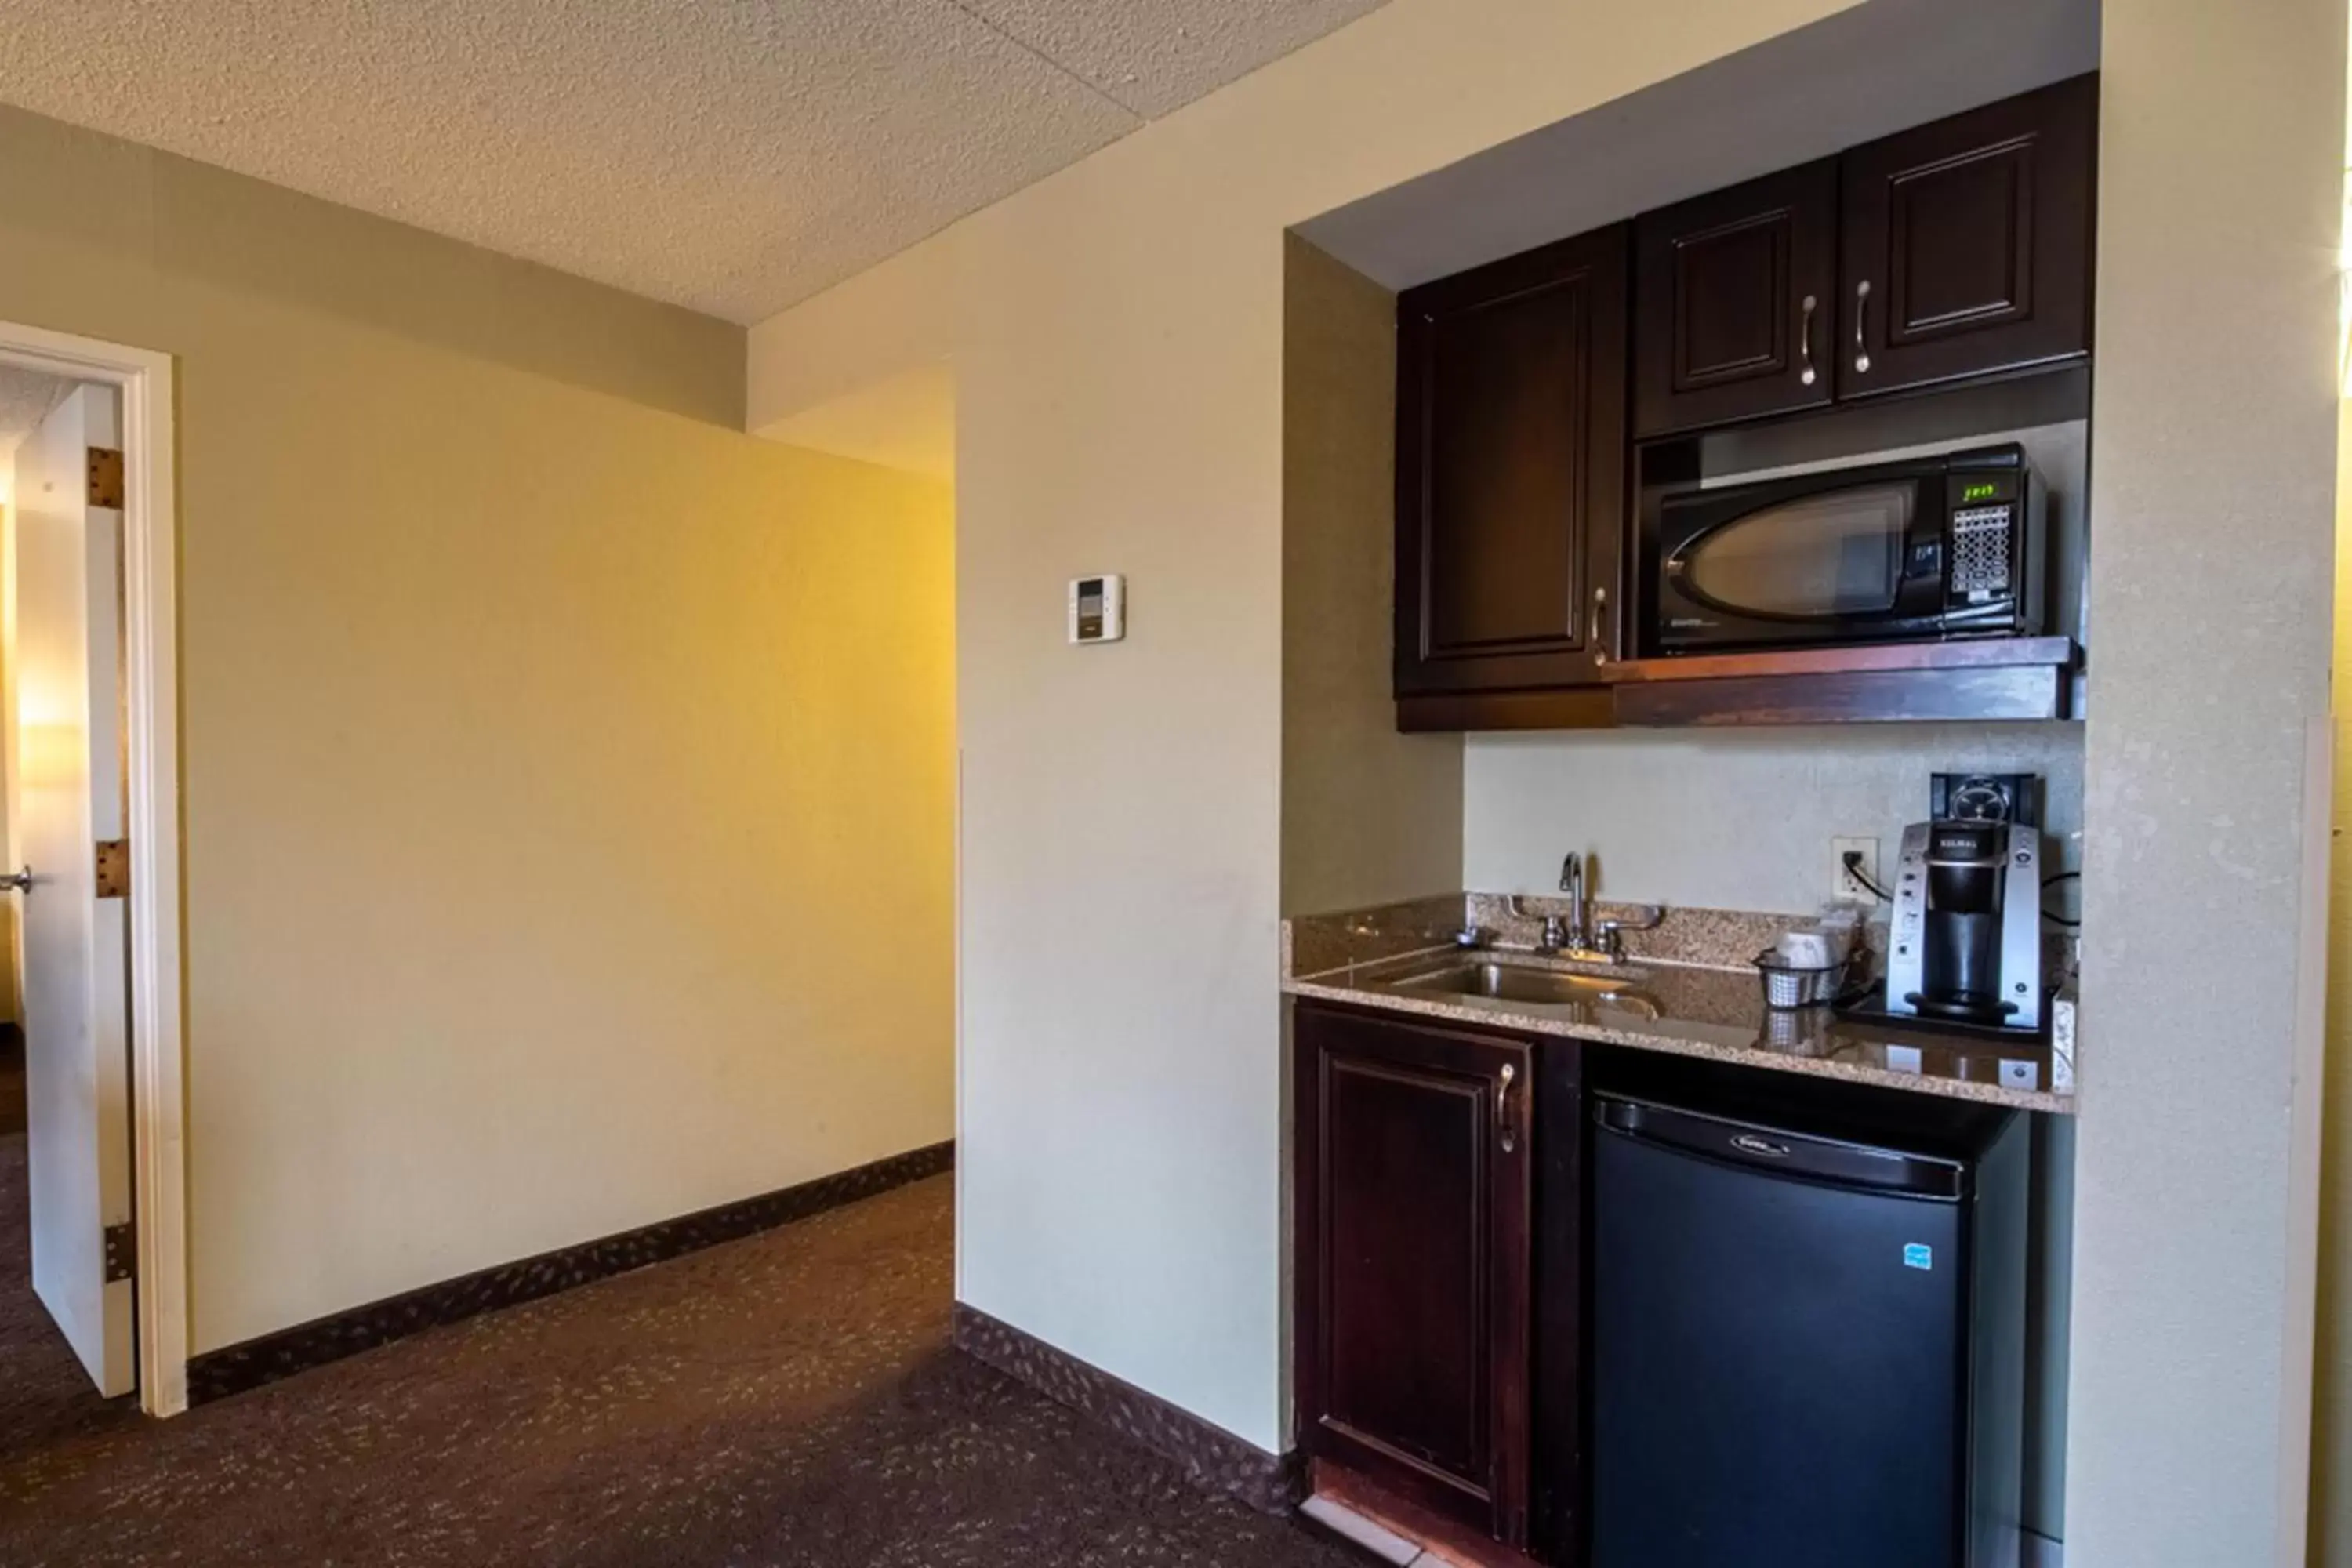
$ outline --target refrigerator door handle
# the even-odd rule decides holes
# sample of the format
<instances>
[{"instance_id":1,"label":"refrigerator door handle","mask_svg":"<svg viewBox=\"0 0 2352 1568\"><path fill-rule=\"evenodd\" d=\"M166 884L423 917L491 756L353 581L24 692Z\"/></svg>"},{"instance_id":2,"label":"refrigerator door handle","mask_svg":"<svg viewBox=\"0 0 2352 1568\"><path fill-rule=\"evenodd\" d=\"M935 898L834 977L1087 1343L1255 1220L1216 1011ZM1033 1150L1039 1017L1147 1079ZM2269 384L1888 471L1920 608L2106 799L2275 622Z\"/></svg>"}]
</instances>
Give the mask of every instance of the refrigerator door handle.
<instances>
[{"instance_id":1,"label":"refrigerator door handle","mask_svg":"<svg viewBox=\"0 0 2352 1568\"><path fill-rule=\"evenodd\" d=\"M1966 1173L1958 1163L1800 1134L1632 1100L1603 1096L1596 1100L1595 1120L1604 1131L1703 1158L1826 1184L1893 1193L1941 1201L1957 1201L1965 1194Z\"/></svg>"}]
</instances>

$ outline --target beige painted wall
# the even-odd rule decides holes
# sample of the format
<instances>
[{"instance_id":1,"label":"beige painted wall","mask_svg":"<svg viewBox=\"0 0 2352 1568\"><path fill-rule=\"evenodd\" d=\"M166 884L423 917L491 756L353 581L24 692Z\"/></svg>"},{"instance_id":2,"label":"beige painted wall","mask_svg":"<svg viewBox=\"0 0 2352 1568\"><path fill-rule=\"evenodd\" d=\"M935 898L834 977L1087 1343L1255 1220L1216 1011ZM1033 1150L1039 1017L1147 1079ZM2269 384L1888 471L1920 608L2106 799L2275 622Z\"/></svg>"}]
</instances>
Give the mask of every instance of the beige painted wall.
<instances>
[{"instance_id":1,"label":"beige painted wall","mask_svg":"<svg viewBox=\"0 0 2352 1568\"><path fill-rule=\"evenodd\" d=\"M786 1184L948 1136L951 1121L952 511L945 488L740 435L742 335L734 329L113 141L0 110L0 317L172 352L178 362L193 1302L199 1352L456 1273Z\"/></svg>"},{"instance_id":2,"label":"beige painted wall","mask_svg":"<svg viewBox=\"0 0 2352 1568\"><path fill-rule=\"evenodd\" d=\"M793 310L750 331L745 384L747 428L765 433L813 408L860 398L871 389L945 362L958 335L959 279L951 247L938 241L919 245L840 283Z\"/></svg>"},{"instance_id":3,"label":"beige painted wall","mask_svg":"<svg viewBox=\"0 0 2352 1568\"><path fill-rule=\"evenodd\" d=\"M920 365L759 428L759 434L782 443L910 472L950 484L954 478L955 392L952 364L943 360Z\"/></svg>"},{"instance_id":4,"label":"beige painted wall","mask_svg":"<svg viewBox=\"0 0 2352 1568\"><path fill-rule=\"evenodd\" d=\"M929 352L956 355L959 392L959 678L964 755L961 1296L1268 1447L1286 1441L1280 1382L1280 1048L1273 997L1281 822L1280 237L1285 226L1832 10L1832 5L1398 0L1374 15L968 220L925 246L905 273L950 280L955 317ZM2325 704L2333 394L2318 384L2330 333L2343 16L2323 0L2225 8L2164 0L2107 13L2093 686L2084 811L2096 936L2087 986L2067 1518L2069 1562L2090 1568L2185 1568L2275 1561L2301 1542L2292 1215L2302 1179L2289 1158L2302 721ZM860 380L851 315L887 318L891 279L877 272L756 331L752 384ZM1065 579L1099 569L1129 572L1133 633L1118 650L1065 648L1057 618ZM874 375L904 367L903 346L882 334ZM2192 942L2219 966L2180 963Z\"/></svg>"},{"instance_id":5,"label":"beige painted wall","mask_svg":"<svg viewBox=\"0 0 2352 1568\"><path fill-rule=\"evenodd\" d=\"M1590 0L1401 0L961 224L915 252L756 329L751 373L756 424L793 413L793 385L815 401L945 354L957 367L958 727L961 742L960 1296L1270 1449L1288 1446L1282 1387L1282 1055L1276 992L1283 767L1283 231L1294 223L1840 7L1822 0L1681 0L1631 9ZM1099 570L1129 574L1129 637L1113 647L1073 649L1062 641L1066 579ZM946 340L908 343L915 321Z\"/></svg>"},{"instance_id":6,"label":"beige painted wall","mask_svg":"<svg viewBox=\"0 0 2352 1568\"><path fill-rule=\"evenodd\" d=\"M2317 1174L2297 1138L2319 1092L2299 1059L2298 988L2320 981L2302 963L2304 872L2326 848L2305 833L2306 726L2328 710L2337 401L2335 374L2346 65L2343 0L2280 0L2244 7L2160 0L2105 8L2093 476L2092 657L2085 752L2084 937L2068 1505L2068 1563L2150 1568L2302 1563L2310 1410L2310 1247L2299 1224Z\"/></svg>"},{"instance_id":7,"label":"beige painted wall","mask_svg":"<svg viewBox=\"0 0 2352 1568\"><path fill-rule=\"evenodd\" d=\"M1892 866L1904 826L1927 816L1930 773L1955 769L2032 772L2043 775L2053 852L2070 867L2080 863L2083 733L2079 725L1970 725L1950 724L1474 735L1466 746L1465 874L1470 886L1493 892L1554 893L1562 856L1573 847L1597 854L1600 889L1612 898L1685 906L1810 912L1830 897L1833 836L1876 837L1882 865Z\"/></svg>"},{"instance_id":8,"label":"beige painted wall","mask_svg":"<svg viewBox=\"0 0 2352 1568\"><path fill-rule=\"evenodd\" d=\"M2336 734L2326 1045L2314 1434L2311 1561L2328 1568L2352 1568L2352 731L2339 715ZM2338 379L2333 688L2341 692L2352 669L2352 395ZM2352 170L2352 132L2347 132L2346 166ZM2347 367L2339 357L2339 379Z\"/></svg>"},{"instance_id":9,"label":"beige painted wall","mask_svg":"<svg viewBox=\"0 0 2352 1568\"><path fill-rule=\"evenodd\" d=\"M2339 723L2336 730L2329 977L2324 1143L2312 1524L2314 1562L2328 1568L2352 1568L2352 728ZM2334 676L2341 689L2352 666L2352 395L2338 400L2338 420Z\"/></svg>"},{"instance_id":10,"label":"beige painted wall","mask_svg":"<svg viewBox=\"0 0 2352 1568\"><path fill-rule=\"evenodd\" d=\"M1391 679L1393 549L1395 296L1296 236L1285 247L1283 425L1281 909L1286 915L1355 908L1463 887L1463 739L1457 735L1400 735L1395 730Z\"/></svg>"}]
</instances>

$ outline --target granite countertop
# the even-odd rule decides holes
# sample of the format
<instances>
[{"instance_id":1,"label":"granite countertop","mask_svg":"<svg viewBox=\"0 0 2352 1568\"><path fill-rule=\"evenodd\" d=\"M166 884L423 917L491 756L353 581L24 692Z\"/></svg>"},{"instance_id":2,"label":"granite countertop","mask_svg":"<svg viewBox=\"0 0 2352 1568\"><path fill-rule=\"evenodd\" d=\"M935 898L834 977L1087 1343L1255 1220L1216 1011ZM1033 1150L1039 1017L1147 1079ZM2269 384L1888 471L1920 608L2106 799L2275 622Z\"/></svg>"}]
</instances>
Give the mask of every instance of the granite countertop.
<instances>
[{"instance_id":1,"label":"granite countertop","mask_svg":"<svg viewBox=\"0 0 2352 1568\"><path fill-rule=\"evenodd\" d=\"M1532 952L1541 915L1561 907L1559 900L1528 898L1516 908L1500 897L1472 892L1285 921L1282 988L1287 994L1475 1025L1503 1027L2060 1114L2074 1113L2072 1056L2038 1042L1984 1041L1837 1017L1826 1007L1780 1013L1765 1008L1752 959L1801 917L1697 910L1673 910L1654 931L1625 933L1627 962L1621 967L1573 963ZM1393 989L1395 982L1465 957L1451 940L1466 924L1490 932L1492 950L1476 955L1519 965L1622 978L1622 994L1568 1004L1530 1004L1468 995ZM1627 907L1601 903L1595 916L1635 914Z\"/></svg>"}]
</instances>

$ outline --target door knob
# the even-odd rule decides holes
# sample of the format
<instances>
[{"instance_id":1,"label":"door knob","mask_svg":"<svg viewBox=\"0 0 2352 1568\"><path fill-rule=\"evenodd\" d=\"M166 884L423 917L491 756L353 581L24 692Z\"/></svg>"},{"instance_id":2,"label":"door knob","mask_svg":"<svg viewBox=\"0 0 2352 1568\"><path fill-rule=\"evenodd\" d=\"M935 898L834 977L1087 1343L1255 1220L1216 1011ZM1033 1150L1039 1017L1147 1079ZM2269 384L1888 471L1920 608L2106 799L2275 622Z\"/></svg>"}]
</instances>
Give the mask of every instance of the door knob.
<instances>
[{"instance_id":1,"label":"door knob","mask_svg":"<svg viewBox=\"0 0 2352 1568\"><path fill-rule=\"evenodd\" d=\"M28 865L18 872L10 874L0 874L0 889L12 889L27 894L34 890L35 878Z\"/></svg>"}]
</instances>

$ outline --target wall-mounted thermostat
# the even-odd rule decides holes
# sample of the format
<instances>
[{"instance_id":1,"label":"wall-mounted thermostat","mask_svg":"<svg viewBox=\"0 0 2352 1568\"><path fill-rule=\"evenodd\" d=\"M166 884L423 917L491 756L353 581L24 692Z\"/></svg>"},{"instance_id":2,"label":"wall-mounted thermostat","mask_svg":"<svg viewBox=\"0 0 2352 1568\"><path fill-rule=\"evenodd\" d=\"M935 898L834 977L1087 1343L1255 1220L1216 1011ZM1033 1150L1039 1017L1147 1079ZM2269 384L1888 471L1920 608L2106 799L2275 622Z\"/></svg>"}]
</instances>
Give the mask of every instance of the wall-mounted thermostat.
<instances>
[{"instance_id":1,"label":"wall-mounted thermostat","mask_svg":"<svg viewBox=\"0 0 2352 1568\"><path fill-rule=\"evenodd\" d=\"M1118 574L1072 579L1069 590L1068 611L1068 641L1074 645L1117 641L1124 637L1124 578Z\"/></svg>"}]
</instances>

